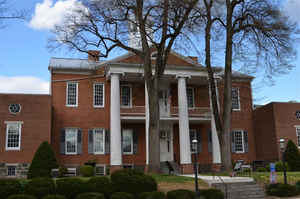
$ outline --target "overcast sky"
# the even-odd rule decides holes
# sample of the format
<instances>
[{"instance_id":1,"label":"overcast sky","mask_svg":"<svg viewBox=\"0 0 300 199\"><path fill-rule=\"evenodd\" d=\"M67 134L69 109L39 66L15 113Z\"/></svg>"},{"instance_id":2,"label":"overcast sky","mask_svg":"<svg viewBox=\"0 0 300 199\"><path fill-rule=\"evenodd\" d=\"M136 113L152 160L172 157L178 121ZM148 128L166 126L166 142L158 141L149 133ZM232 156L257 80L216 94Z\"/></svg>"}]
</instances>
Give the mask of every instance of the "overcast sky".
<instances>
[{"instance_id":1,"label":"overcast sky","mask_svg":"<svg viewBox=\"0 0 300 199\"><path fill-rule=\"evenodd\" d=\"M80 6L80 3L76 0L26 0L21 1L14 0L9 1L11 6L17 9L23 9L30 10L30 19L27 23L16 21L11 21L14 23L7 23L6 29L0 29L0 84L0 92L9 93L49 93L49 83L50 75L48 71L48 65L50 57L78 57L83 58L87 55L78 53L72 53L63 50L59 51L51 52L46 48L47 41L51 36L51 30L56 25L62 23L66 12L72 10L72 8ZM300 58L296 62L296 67L288 74L280 76L275 79L275 85L271 87L266 85L259 89L254 88L253 97L259 100L254 103L264 104L273 101L300 101L300 88L299 84L300 70ZM300 0L282 0L283 11L296 21L300 23Z\"/></svg>"}]
</instances>

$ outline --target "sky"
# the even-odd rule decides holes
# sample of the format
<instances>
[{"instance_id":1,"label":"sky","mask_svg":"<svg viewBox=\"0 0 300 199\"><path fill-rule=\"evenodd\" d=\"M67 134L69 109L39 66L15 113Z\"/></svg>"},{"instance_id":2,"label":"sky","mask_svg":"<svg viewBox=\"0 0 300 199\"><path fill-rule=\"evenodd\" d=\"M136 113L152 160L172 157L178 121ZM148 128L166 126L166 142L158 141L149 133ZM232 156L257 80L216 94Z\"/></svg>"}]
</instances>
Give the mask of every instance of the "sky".
<instances>
[{"instance_id":1,"label":"sky","mask_svg":"<svg viewBox=\"0 0 300 199\"><path fill-rule=\"evenodd\" d=\"M27 22L14 20L8 21L4 24L6 28L0 29L0 93L38 93L45 94L49 93L49 86L50 74L48 70L49 61L51 57L87 58L85 54L70 52L65 49L51 51L47 48L48 40L52 35L51 30L56 25L62 23L66 11L80 5L77 0L8 0L11 9L21 10L24 9L28 11L29 14ZM265 104L274 101L280 102L295 101L300 102L300 86L299 82L300 76L300 56L295 60L295 68L287 74L280 75L274 79L275 81L273 86L267 85L257 85L254 79L253 92L254 104ZM283 10L294 20L300 24L300 15L298 14L300 9L300 0L282 0ZM297 50L300 55L300 45Z\"/></svg>"}]
</instances>

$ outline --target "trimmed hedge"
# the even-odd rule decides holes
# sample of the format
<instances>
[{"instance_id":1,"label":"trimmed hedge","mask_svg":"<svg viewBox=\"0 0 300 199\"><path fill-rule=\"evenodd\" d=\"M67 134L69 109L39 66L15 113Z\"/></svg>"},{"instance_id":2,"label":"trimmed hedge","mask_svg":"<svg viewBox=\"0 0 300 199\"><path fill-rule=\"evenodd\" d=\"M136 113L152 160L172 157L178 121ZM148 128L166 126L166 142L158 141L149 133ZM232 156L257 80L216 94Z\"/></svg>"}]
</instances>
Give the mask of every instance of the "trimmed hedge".
<instances>
[{"instance_id":1,"label":"trimmed hedge","mask_svg":"<svg viewBox=\"0 0 300 199\"><path fill-rule=\"evenodd\" d=\"M217 189L203 189L205 190L200 190L200 196L205 198L206 199L224 199L224 193L221 191Z\"/></svg>"},{"instance_id":2,"label":"trimmed hedge","mask_svg":"<svg viewBox=\"0 0 300 199\"><path fill-rule=\"evenodd\" d=\"M29 183L25 185L25 192L26 194L30 194L35 196L39 199L43 198L44 196L49 195L55 193L55 185L54 181L50 178L35 178L28 182Z\"/></svg>"},{"instance_id":3,"label":"trimmed hedge","mask_svg":"<svg viewBox=\"0 0 300 199\"><path fill-rule=\"evenodd\" d=\"M271 196L286 197L290 196L294 196L298 195L298 192L296 186L288 184L276 183L278 184L271 184L266 186L266 193Z\"/></svg>"},{"instance_id":4,"label":"trimmed hedge","mask_svg":"<svg viewBox=\"0 0 300 199\"><path fill-rule=\"evenodd\" d=\"M134 196L132 194L124 192L115 192L117 193L113 193L110 199L134 199Z\"/></svg>"},{"instance_id":5,"label":"trimmed hedge","mask_svg":"<svg viewBox=\"0 0 300 199\"><path fill-rule=\"evenodd\" d=\"M87 182L87 186L88 186L90 192L96 192L104 194L107 197L109 197L113 191L112 184L109 178L104 176L100 176L102 177L94 177L90 178Z\"/></svg>"},{"instance_id":6,"label":"trimmed hedge","mask_svg":"<svg viewBox=\"0 0 300 199\"><path fill-rule=\"evenodd\" d=\"M255 170L258 172L267 172L267 169L263 167L260 167Z\"/></svg>"},{"instance_id":7,"label":"trimmed hedge","mask_svg":"<svg viewBox=\"0 0 300 199\"><path fill-rule=\"evenodd\" d=\"M179 189L177 190L169 191L167 194L167 199L184 199L182 198L187 199L196 199L196 195L195 192L188 190L183 189Z\"/></svg>"},{"instance_id":8,"label":"trimmed hedge","mask_svg":"<svg viewBox=\"0 0 300 199\"><path fill-rule=\"evenodd\" d=\"M86 192L88 193L83 193L78 195L76 198L77 199L105 199L104 195L102 193L90 192Z\"/></svg>"},{"instance_id":9,"label":"trimmed hedge","mask_svg":"<svg viewBox=\"0 0 300 199\"><path fill-rule=\"evenodd\" d=\"M16 195L12 195L7 198L8 199L36 199L36 197L31 195L23 194L14 194Z\"/></svg>"},{"instance_id":10,"label":"trimmed hedge","mask_svg":"<svg viewBox=\"0 0 300 199\"><path fill-rule=\"evenodd\" d=\"M9 196L13 194L20 194L22 189L22 187L19 181L20 180L14 179L0 179L0 199L5 199Z\"/></svg>"},{"instance_id":11,"label":"trimmed hedge","mask_svg":"<svg viewBox=\"0 0 300 199\"><path fill-rule=\"evenodd\" d=\"M57 160L56 159L55 154L50 144L46 141L42 143L37 150L34 156L31 164L28 171L27 178L30 179L32 178L51 177L51 170L55 168L58 168Z\"/></svg>"},{"instance_id":12,"label":"trimmed hedge","mask_svg":"<svg viewBox=\"0 0 300 199\"><path fill-rule=\"evenodd\" d=\"M43 197L42 199L66 199L66 197L62 195L56 195L58 194L54 195L48 195Z\"/></svg>"},{"instance_id":13,"label":"trimmed hedge","mask_svg":"<svg viewBox=\"0 0 300 199\"><path fill-rule=\"evenodd\" d=\"M80 167L80 174L85 177L89 177L94 176L94 167L93 167L90 165L84 165Z\"/></svg>"},{"instance_id":14,"label":"trimmed hedge","mask_svg":"<svg viewBox=\"0 0 300 199\"><path fill-rule=\"evenodd\" d=\"M59 194L63 195L68 199L73 199L78 195L81 193L89 192L86 182L85 184L81 179L77 178L64 178L62 179L58 179L56 182L56 188L57 186L56 192Z\"/></svg>"},{"instance_id":15,"label":"trimmed hedge","mask_svg":"<svg viewBox=\"0 0 300 199\"><path fill-rule=\"evenodd\" d=\"M164 192L154 191L156 192L146 192L142 193L139 195L139 199L165 199L166 196Z\"/></svg>"}]
</instances>

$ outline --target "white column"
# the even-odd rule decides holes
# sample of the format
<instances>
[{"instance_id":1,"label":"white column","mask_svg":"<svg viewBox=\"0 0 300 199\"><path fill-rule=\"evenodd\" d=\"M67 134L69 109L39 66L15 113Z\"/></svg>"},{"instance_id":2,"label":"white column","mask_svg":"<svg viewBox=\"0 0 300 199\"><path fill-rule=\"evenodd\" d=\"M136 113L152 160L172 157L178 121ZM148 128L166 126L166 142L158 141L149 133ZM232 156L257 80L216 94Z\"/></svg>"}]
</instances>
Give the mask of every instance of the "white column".
<instances>
[{"instance_id":1,"label":"white column","mask_svg":"<svg viewBox=\"0 0 300 199\"><path fill-rule=\"evenodd\" d=\"M111 112L110 123L111 135L110 133L111 138L110 149L110 164L114 166L118 166L122 165L122 159L121 138L121 131L120 110L120 91L119 74L111 74L111 99L110 108Z\"/></svg>"},{"instance_id":2,"label":"white column","mask_svg":"<svg viewBox=\"0 0 300 199\"><path fill-rule=\"evenodd\" d=\"M220 147L219 140L216 129L215 121L213 112L213 108L211 100L211 90L209 85L209 96L210 100L211 116L211 123L212 141L212 150L213 160L213 164L220 164L221 162L221 158ZM217 90L217 85L215 81L216 87L216 92L218 105L219 107L219 102Z\"/></svg>"},{"instance_id":3,"label":"white column","mask_svg":"<svg viewBox=\"0 0 300 199\"><path fill-rule=\"evenodd\" d=\"M145 83L145 115L146 121L145 119L146 126L145 124L146 132L146 165L149 165L149 105L148 92L146 82Z\"/></svg>"},{"instance_id":4,"label":"white column","mask_svg":"<svg viewBox=\"0 0 300 199\"><path fill-rule=\"evenodd\" d=\"M186 77L180 77L179 75L178 80L178 97L179 117L179 135L180 143L179 141L180 147L180 163L183 164L191 164L191 158L190 143L189 126L188 107L187 103L186 82Z\"/></svg>"}]
</instances>

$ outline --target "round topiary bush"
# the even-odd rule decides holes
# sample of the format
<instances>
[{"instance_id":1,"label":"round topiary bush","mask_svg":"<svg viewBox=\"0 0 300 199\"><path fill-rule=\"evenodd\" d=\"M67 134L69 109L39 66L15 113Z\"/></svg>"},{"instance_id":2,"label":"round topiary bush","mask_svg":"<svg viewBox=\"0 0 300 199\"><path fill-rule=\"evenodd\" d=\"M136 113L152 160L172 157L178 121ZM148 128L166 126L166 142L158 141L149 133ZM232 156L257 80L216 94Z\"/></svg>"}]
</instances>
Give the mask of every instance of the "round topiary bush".
<instances>
[{"instance_id":1,"label":"round topiary bush","mask_svg":"<svg viewBox=\"0 0 300 199\"><path fill-rule=\"evenodd\" d=\"M285 197L292 196L296 196L298 193L296 186L294 185L278 183L276 184L271 184L266 186L266 193L271 196Z\"/></svg>"},{"instance_id":2,"label":"round topiary bush","mask_svg":"<svg viewBox=\"0 0 300 199\"><path fill-rule=\"evenodd\" d=\"M80 167L80 174L85 177L90 177L94 175L94 167L93 167L90 165L84 165Z\"/></svg>"},{"instance_id":3,"label":"round topiary bush","mask_svg":"<svg viewBox=\"0 0 300 199\"><path fill-rule=\"evenodd\" d=\"M206 199L224 199L224 193L221 191L217 189L203 189L205 190L200 190L200 196L205 198Z\"/></svg>"},{"instance_id":4,"label":"round topiary bush","mask_svg":"<svg viewBox=\"0 0 300 199\"><path fill-rule=\"evenodd\" d=\"M32 195L22 194L14 194L16 195L12 195L7 198L8 199L36 199L36 197Z\"/></svg>"},{"instance_id":5,"label":"round topiary bush","mask_svg":"<svg viewBox=\"0 0 300 199\"><path fill-rule=\"evenodd\" d=\"M61 195L63 195L68 199L73 199L78 195L81 193L89 192L87 185L87 183L83 182L81 179L77 178L65 178L61 179L58 179L56 182L56 192Z\"/></svg>"},{"instance_id":6,"label":"round topiary bush","mask_svg":"<svg viewBox=\"0 0 300 199\"><path fill-rule=\"evenodd\" d=\"M134 196L132 194L124 192L115 192L117 193L113 193L110 199L134 199Z\"/></svg>"},{"instance_id":7,"label":"round topiary bush","mask_svg":"<svg viewBox=\"0 0 300 199\"><path fill-rule=\"evenodd\" d=\"M27 178L30 179L32 178L51 177L51 170L55 168L58 168L57 160L56 159L55 154L50 144L46 141L42 143L37 150L34 156L31 164L28 171Z\"/></svg>"},{"instance_id":8,"label":"round topiary bush","mask_svg":"<svg viewBox=\"0 0 300 199\"><path fill-rule=\"evenodd\" d=\"M146 192L142 193L139 195L139 199L165 199L166 196L164 192L154 191L156 192Z\"/></svg>"},{"instance_id":9,"label":"round topiary bush","mask_svg":"<svg viewBox=\"0 0 300 199\"><path fill-rule=\"evenodd\" d=\"M86 192L88 193L84 193L77 195L76 199L105 199L105 197L102 193L92 192Z\"/></svg>"},{"instance_id":10,"label":"round topiary bush","mask_svg":"<svg viewBox=\"0 0 300 199\"><path fill-rule=\"evenodd\" d=\"M93 177L91 178L87 181L87 185L90 191L93 192L98 192L103 194L107 197L109 197L113 191L113 189L112 184L109 178L104 176L100 176L102 177Z\"/></svg>"},{"instance_id":11,"label":"round topiary bush","mask_svg":"<svg viewBox=\"0 0 300 199\"><path fill-rule=\"evenodd\" d=\"M188 190L183 189L179 189L177 190L169 191L167 194L167 199L194 199L196 198L196 196L195 192Z\"/></svg>"},{"instance_id":12,"label":"round topiary bush","mask_svg":"<svg viewBox=\"0 0 300 199\"><path fill-rule=\"evenodd\" d=\"M30 194L35 196L39 199L40 199L47 195L53 194L55 191L55 186L54 181L50 178L35 178L28 182L29 183L25 185L25 192L26 194Z\"/></svg>"},{"instance_id":13,"label":"round topiary bush","mask_svg":"<svg viewBox=\"0 0 300 199\"><path fill-rule=\"evenodd\" d=\"M58 194L54 195L48 195L43 197L42 199L66 199L66 197L62 195L56 195Z\"/></svg>"},{"instance_id":14,"label":"round topiary bush","mask_svg":"<svg viewBox=\"0 0 300 199\"><path fill-rule=\"evenodd\" d=\"M20 194L22 190L22 187L19 181L20 180L12 179L0 179L0 199L5 199L9 196L13 194Z\"/></svg>"}]
</instances>

